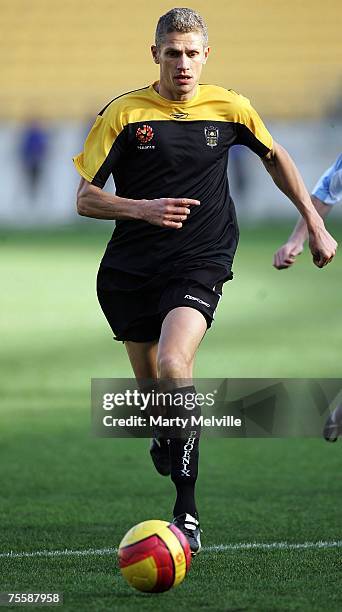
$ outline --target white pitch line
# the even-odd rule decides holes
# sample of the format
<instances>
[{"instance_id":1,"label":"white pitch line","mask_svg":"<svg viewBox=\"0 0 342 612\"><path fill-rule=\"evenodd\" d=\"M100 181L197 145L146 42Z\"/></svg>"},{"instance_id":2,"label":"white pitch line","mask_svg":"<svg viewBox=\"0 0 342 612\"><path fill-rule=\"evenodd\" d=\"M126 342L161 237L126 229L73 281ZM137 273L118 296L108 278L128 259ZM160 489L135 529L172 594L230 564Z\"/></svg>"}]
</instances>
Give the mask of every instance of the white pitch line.
<instances>
[{"instance_id":1,"label":"white pitch line","mask_svg":"<svg viewBox=\"0 0 342 612\"><path fill-rule=\"evenodd\" d=\"M205 547L201 551L205 553L244 550L292 550L321 549L342 548L342 541L323 541L298 543L284 542L260 543L256 542L214 545ZM104 548L100 549L69 550L69 549L51 551L46 550L27 552L15 552L13 551L0 553L0 558L21 558L44 557L54 557L73 556L77 557L86 556L102 556L116 554L119 550L116 548Z\"/></svg>"},{"instance_id":2,"label":"white pitch line","mask_svg":"<svg viewBox=\"0 0 342 612\"><path fill-rule=\"evenodd\" d=\"M342 541L318 541L316 542L293 543L285 542L261 543L256 542L248 543L243 543L214 545L202 548L204 552L213 552L254 549L267 550L292 550L332 548L342 548Z\"/></svg>"},{"instance_id":3,"label":"white pitch line","mask_svg":"<svg viewBox=\"0 0 342 612\"><path fill-rule=\"evenodd\" d=\"M69 549L50 551L46 550L27 552L14 552L12 551L4 553L0 553L0 558L16 558L39 557L51 557L74 556L78 557L81 556L85 556L98 555L102 556L106 555L115 554L118 552L118 548L105 548L101 549L70 550Z\"/></svg>"}]
</instances>

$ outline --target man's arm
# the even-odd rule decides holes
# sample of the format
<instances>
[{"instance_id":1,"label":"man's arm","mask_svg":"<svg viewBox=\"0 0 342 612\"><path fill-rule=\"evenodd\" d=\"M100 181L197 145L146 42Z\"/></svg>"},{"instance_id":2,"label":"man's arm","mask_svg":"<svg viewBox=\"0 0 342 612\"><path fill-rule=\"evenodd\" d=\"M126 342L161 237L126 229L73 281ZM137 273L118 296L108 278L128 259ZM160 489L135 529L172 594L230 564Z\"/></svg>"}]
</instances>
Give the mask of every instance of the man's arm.
<instances>
[{"instance_id":1,"label":"man's arm","mask_svg":"<svg viewBox=\"0 0 342 612\"><path fill-rule=\"evenodd\" d=\"M262 160L265 167L278 187L295 205L305 221L308 230L309 240L309 246L313 257L313 261L316 266L321 268L329 263L335 255L337 244L333 237L327 232L322 219L311 202L310 196L305 186L302 178L292 159L285 149L277 143L274 143L273 148Z\"/></svg>"},{"instance_id":2,"label":"man's arm","mask_svg":"<svg viewBox=\"0 0 342 612\"><path fill-rule=\"evenodd\" d=\"M276 252L274 256L273 263L274 267L278 269L288 269L295 261L297 256L301 254L303 250L305 241L308 237L307 227L303 217L300 216L293 230L286 243L281 246ZM328 215L333 206L325 204L315 196L311 194L311 200L316 210L323 219Z\"/></svg>"},{"instance_id":3,"label":"man's arm","mask_svg":"<svg viewBox=\"0 0 342 612\"><path fill-rule=\"evenodd\" d=\"M180 229L190 213L190 206L199 205L199 201L186 198L182 199L178 198L163 198L152 200L137 200L124 198L106 193L100 188L93 185L82 178L79 184L77 195L77 210L80 215L97 219L118 220L122 219L127 220L142 220L155 225L177 229Z\"/></svg>"}]
</instances>

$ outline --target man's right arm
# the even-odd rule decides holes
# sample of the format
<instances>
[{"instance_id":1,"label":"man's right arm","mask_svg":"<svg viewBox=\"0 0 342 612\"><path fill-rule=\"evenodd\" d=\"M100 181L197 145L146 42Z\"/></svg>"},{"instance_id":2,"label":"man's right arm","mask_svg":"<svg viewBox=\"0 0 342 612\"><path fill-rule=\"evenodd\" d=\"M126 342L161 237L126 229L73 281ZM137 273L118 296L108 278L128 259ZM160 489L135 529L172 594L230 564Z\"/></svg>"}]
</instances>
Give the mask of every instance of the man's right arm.
<instances>
[{"instance_id":1,"label":"man's right arm","mask_svg":"<svg viewBox=\"0 0 342 612\"><path fill-rule=\"evenodd\" d=\"M303 217L300 217L295 226L293 231L286 242L276 251L273 261L273 266L278 269L284 269L288 268L295 263L296 257L302 253L305 241L308 237L307 225ZM315 196L311 194L311 200L316 210L323 219L328 215L332 207L331 205L327 205L320 200Z\"/></svg>"},{"instance_id":2,"label":"man's right arm","mask_svg":"<svg viewBox=\"0 0 342 612\"><path fill-rule=\"evenodd\" d=\"M162 198L151 200L144 199L140 200L129 199L106 193L100 188L81 178L77 193L77 210L80 215L92 218L110 220L140 220L145 221L151 224L169 228L180 229L190 213L190 207L201 204L198 200L194 200L186 198Z\"/></svg>"}]
</instances>

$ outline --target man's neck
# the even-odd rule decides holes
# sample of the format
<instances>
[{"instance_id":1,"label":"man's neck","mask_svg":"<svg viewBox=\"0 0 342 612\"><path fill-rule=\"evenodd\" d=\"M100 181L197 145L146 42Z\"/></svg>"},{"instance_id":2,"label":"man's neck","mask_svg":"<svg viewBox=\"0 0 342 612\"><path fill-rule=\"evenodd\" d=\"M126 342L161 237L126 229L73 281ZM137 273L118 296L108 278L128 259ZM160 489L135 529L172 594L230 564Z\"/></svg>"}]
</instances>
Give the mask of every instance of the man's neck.
<instances>
[{"instance_id":1,"label":"man's neck","mask_svg":"<svg viewBox=\"0 0 342 612\"><path fill-rule=\"evenodd\" d=\"M182 95L178 95L177 97L172 97L172 95L159 81L154 84L154 88L160 96L171 101L175 101L184 102L188 101L195 97L198 89L198 85L196 85L196 88L190 92L186 94Z\"/></svg>"}]
</instances>

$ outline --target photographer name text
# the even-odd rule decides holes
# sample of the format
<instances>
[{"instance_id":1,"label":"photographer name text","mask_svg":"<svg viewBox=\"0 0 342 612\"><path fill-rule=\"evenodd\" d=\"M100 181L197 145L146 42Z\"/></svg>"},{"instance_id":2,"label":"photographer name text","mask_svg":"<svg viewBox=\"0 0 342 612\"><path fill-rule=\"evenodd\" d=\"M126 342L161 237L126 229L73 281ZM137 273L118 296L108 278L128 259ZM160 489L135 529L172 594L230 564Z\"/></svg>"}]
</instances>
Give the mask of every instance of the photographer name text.
<instances>
[{"instance_id":1,"label":"photographer name text","mask_svg":"<svg viewBox=\"0 0 342 612\"><path fill-rule=\"evenodd\" d=\"M241 427L242 423L241 419L230 415L226 415L219 417L212 416L208 417L198 416L192 415L186 418L179 417L175 417L149 416L148 418L132 415L126 418L120 417L114 417L108 414L103 419L103 425L106 427L157 427L175 427L185 429L188 427Z\"/></svg>"}]
</instances>

